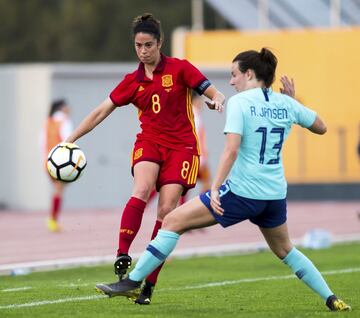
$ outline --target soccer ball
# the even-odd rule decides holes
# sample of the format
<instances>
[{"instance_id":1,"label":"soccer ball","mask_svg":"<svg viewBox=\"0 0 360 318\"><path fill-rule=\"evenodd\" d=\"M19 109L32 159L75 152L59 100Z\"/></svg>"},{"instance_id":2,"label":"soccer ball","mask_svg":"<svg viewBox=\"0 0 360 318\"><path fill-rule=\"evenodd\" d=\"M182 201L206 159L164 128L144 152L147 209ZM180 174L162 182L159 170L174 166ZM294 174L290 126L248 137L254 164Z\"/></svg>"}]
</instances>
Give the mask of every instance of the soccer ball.
<instances>
[{"instance_id":1,"label":"soccer ball","mask_svg":"<svg viewBox=\"0 0 360 318\"><path fill-rule=\"evenodd\" d=\"M86 158L82 150L76 144L70 143L61 143L57 145L49 152L47 162L47 168L50 176L57 180L65 182L72 182L78 179L82 174L87 163Z\"/></svg>"}]
</instances>

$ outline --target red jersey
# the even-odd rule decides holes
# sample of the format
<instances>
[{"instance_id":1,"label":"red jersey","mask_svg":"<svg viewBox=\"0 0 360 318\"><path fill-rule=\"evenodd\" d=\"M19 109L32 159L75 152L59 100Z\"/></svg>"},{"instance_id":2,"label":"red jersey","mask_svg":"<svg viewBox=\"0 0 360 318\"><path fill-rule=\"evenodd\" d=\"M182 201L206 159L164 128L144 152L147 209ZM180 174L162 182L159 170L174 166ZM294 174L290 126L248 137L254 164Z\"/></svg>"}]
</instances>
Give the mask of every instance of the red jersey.
<instances>
[{"instance_id":1,"label":"red jersey","mask_svg":"<svg viewBox=\"0 0 360 318\"><path fill-rule=\"evenodd\" d=\"M193 154L200 155L200 151L197 137L195 129L194 118L192 107L191 90L194 89L201 95L211 84L207 78L194 66L186 60L182 60L161 55L161 60L154 71L152 80L145 76L144 64L140 63L138 69L131 74L127 74L124 78L111 93L110 97L113 103L118 106L126 105L131 103L137 107L139 116L141 131L137 136L137 140L149 140L171 149L189 152Z\"/></svg>"}]
</instances>

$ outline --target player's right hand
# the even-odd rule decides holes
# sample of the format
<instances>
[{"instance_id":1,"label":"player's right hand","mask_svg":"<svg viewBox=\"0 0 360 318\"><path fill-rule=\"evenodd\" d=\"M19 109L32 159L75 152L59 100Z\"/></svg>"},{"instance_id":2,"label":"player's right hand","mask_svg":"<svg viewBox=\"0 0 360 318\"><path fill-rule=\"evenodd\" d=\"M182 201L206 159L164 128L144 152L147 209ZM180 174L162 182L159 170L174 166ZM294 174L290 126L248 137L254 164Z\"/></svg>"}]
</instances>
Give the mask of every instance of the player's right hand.
<instances>
[{"instance_id":1,"label":"player's right hand","mask_svg":"<svg viewBox=\"0 0 360 318\"><path fill-rule=\"evenodd\" d=\"M217 190L211 190L210 193L210 200L211 198L210 204L212 208L215 213L222 216L224 212L224 210L221 206L219 191Z\"/></svg>"},{"instance_id":2,"label":"player's right hand","mask_svg":"<svg viewBox=\"0 0 360 318\"><path fill-rule=\"evenodd\" d=\"M295 86L293 78L289 79L286 75L282 76L281 75L280 81L284 87L280 88L280 92L283 94L285 94L293 98L295 98Z\"/></svg>"}]
</instances>

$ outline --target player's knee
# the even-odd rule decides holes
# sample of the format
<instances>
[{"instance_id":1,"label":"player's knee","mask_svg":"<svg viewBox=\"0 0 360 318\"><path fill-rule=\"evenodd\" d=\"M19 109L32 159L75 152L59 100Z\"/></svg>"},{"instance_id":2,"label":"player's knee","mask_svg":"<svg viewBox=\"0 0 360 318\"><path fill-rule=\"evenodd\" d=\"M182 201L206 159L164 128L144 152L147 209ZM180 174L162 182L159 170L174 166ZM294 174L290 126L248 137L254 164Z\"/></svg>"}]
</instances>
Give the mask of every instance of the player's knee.
<instances>
[{"instance_id":1,"label":"player's knee","mask_svg":"<svg viewBox=\"0 0 360 318\"><path fill-rule=\"evenodd\" d=\"M278 258L283 259L284 259L291 250L293 246L290 244L283 244L285 245L280 245L271 248L273 252Z\"/></svg>"},{"instance_id":2,"label":"player's knee","mask_svg":"<svg viewBox=\"0 0 360 318\"><path fill-rule=\"evenodd\" d=\"M184 231L183 223L176 213L168 213L170 214L166 215L164 219L163 218L162 229L165 230L180 233Z\"/></svg>"},{"instance_id":3,"label":"player's knee","mask_svg":"<svg viewBox=\"0 0 360 318\"><path fill-rule=\"evenodd\" d=\"M173 210L177 207L170 203L165 203L160 205L159 204L158 211L158 218L162 220Z\"/></svg>"},{"instance_id":4,"label":"player's knee","mask_svg":"<svg viewBox=\"0 0 360 318\"><path fill-rule=\"evenodd\" d=\"M136 186L136 187L133 192L133 196L134 196L143 200L143 201L147 201L149 197L152 190L152 187L149 186L145 184L144 185Z\"/></svg>"}]
</instances>

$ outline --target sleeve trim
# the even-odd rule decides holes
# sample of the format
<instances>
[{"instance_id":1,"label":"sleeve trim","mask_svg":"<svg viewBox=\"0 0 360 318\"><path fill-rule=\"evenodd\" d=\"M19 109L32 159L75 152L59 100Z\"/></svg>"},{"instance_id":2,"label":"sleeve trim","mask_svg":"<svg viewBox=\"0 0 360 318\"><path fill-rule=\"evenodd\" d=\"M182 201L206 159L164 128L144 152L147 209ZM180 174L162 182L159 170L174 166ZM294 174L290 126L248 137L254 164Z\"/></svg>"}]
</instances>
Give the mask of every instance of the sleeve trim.
<instances>
[{"instance_id":1,"label":"sleeve trim","mask_svg":"<svg viewBox=\"0 0 360 318\"><path fill-rule=\"evenodd\" d=\"M113 99L112 94L110 94L109 97L113 103L114 105L119 106L120 106L116 101L115 103L114 97Z\"/></svg>"},{"instance_id":2,"label":"sleeve trim","mask_svg":"<svg viewBox=\"0 0 360 318\"><path fill-rule=\"evenodd\" d=\"M196 92L200 95L202 95L205 91L211 84L211 82L207 79L206 79L202 81L195 89Z\"/></svg>"}]
</instances>

